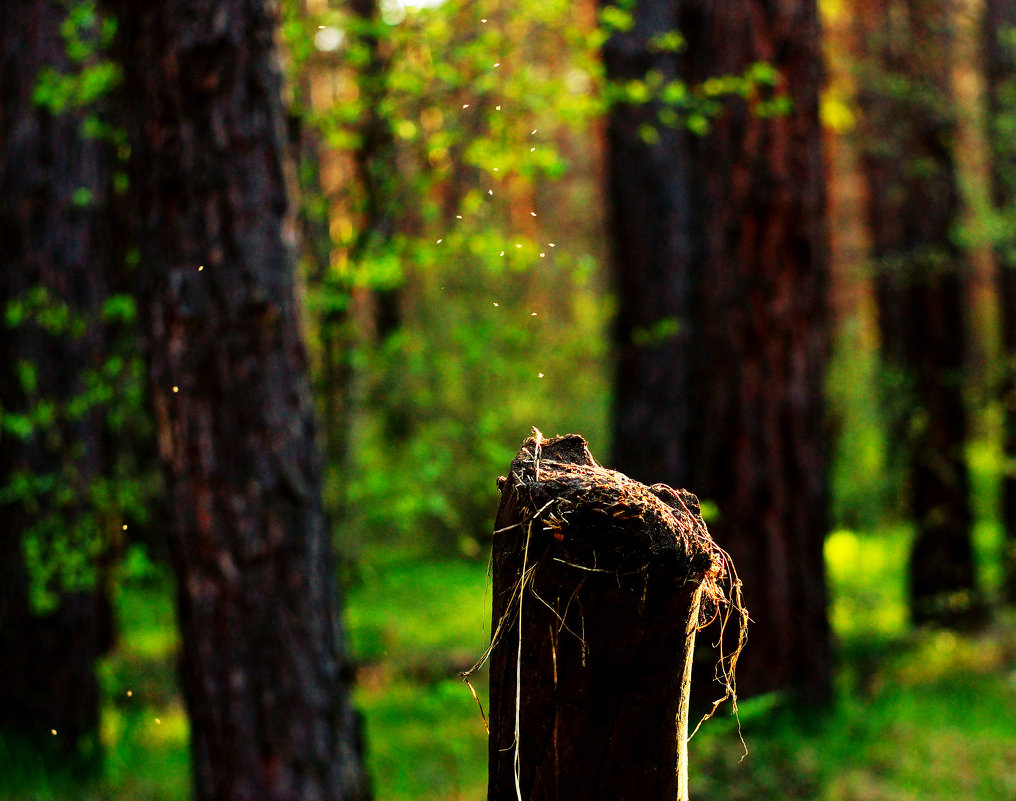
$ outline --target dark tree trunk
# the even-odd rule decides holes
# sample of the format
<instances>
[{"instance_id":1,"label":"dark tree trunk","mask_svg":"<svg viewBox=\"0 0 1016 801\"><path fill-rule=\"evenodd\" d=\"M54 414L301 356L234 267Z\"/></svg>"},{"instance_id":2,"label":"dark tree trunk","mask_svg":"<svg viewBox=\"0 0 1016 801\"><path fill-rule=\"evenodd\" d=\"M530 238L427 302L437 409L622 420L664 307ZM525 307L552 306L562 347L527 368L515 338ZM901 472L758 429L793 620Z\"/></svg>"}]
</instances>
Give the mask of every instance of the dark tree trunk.
<instances>
[{"instance_id":1,"label":"dark tree trunk","mask_svg":"<svg viewBox=\"0 0 1016 801\"><path fill-rule=\"evenodd\" d=\"M911 612L914 621L960 622L975 613L978 605L970 530L969 482L964 450L967 437L967 418L963 395L965 340L963 261L951 235L961 209L952 150L955 127L950 81L952 32L951 4L942 0L869 0L858 14L863 62L860 101L863 117L862 167L867 183L867 210L883 358L889 381L890 444L901 449L907 507L916 527L909 577Z\"/></svg>"},{"instance_id":2,"label":"dark tree trunk","mask_svg":"<svg viewBox=\"0 0 1016 801\"><path fill-rule=\"evenodd\" d=\"M774 3L742 0L727 4L695 3L683 29L689 44L689 73L696 83L718 75L741 74L758 61L771 65L780 77L772 92L790 98L787 112L770 118L750 102L730 100L694 149L704 253L696 264L694 302L695 379L691 386L696 430L689 443L688 460L695 474L686 480L719 508L713 535L731 554L745 584L745 602L755 624L739 670L739 688L747 693L789 689L808 702L823 703L830 698L832 665L823 547L828 525L827 431L824 386L830 319L828 300L829 263L819 93L823 78L817 5L814 0ZM760 87L760 100L770 92Z\"/></svg>"},{"instance_id":3,"label":"dark tree trunk","mask_svg":"<svg viewBox=\"0 0 1016 801\"><path fill-rule=\"evenodd\" d=\"M813 0L774 4L745 0L722 5L693 1L639 3L633 32L614 38L604 53L610 77L625 80L654 67L670 77L675 68L646 46L648 38L678 28L686 41L677 76L693 85L714 76L744 73L754 62L767 61L779 74L778 92L787 94L794 104L785 116L762 117L753 101L728 100L706 135L690 141L661 129L659 144L648 147L638 128L652 106L612 111L610 146L616 269L619 283L620 361L615 448L621 468L640 478L654 471L673 483L696 486L702 498L717 507L713 533L740 567L755 631L740 663L739 688L748 694L783 689L823 703L830 695L831 656L822 546L827 529L827 443L823 387L828 335L827 283L828 271L818 94L822 76L817 13ZM661 317L678 321L676 336L633 343L630 330L652 331ZM628 71L622 71L611 47L627 52Z\"/></svg>"},{"instance_id":4,"label":"dark tree trunk","mask_svg":"<svg viewBox=\"0 0 1016 801\"><path fill-rule=\"evenodd\" d=\"M690 289L693 239L687 133L659 123L660 102L621 104L612 109L607 122L607 192L611 229L614 281L619 305L613 327L616 356L612 459L619 470L640 480L659 480L675 484L691 482L686 442L689 415L687 396L689 385ZM650 47L652 39L677 29L679 4L673 0L646 0L637 6L631 31L613 34L603 47L603 56L609 79L620 84L644 78L648 70L657 70L667 82L680 79L678 55ZM651 128L657 138L642 135Z\"/></svg>"},{"instance_id":5,"label":"dark tree trunk","mask_svg":"<svg viewBox=\"0 0 1016 801\"><path fill-rule=\"evenodd\" d=\"M349 700L350 681L321 497L321 460L317 448L306 360L294 290L294 245L283 170L284 120L274 42L275 6L256 0L167 0L139 5L120 3L120 44L130 80L127 95L138 115L129 125L134 154L132 187L141 216L142 315L148 336L150 386L174 516L170 537L171 558L177 579L184 690L190 719L196 794L198 801L367 798L354 713Z\"/></svg>"},{"instance_id":6,"label":"dark tree trunk","mask_svg":"<svg viewBox=\"0 0 1016 801\"><path fill-rule=\"evenodd\" d=\"M508 479L500 478L501 500L495 524L492 564L493 600L490 682L489 801L583 799L665 801L688 798L687 733L691 658L702 590L716 600L716 580L723 574L721 555L704 528L695 495L660 484L648 487L595 464L582 437L572 435L546 440L529 437L512 463Z\"/></svg>"},{"instance_id":7,"label":"dark tree trunk","mask_svg":"<svg viewBox=\"0 0 1016 801\"><path fill-rule=\"evenodd\" d=\"M68 548L95 549L103 523L88 494L108 466L102 409L94 406L75 416L68 404L81 399L87 387L86 371L99 371L105 358L101 305L106 296L112 236L108 212L112 160L107 143L82 135L86 109L70 107L57 114L32 99L42 71L70 72L81 67L69 61L60 31L68 13L61 2L18 1L0 4L0 329L0 512L4 526L0 552L0 726L29 740L54 739L65 754L86 742L93 754L98 743L99 693L94 666L111 639L110 609L101 585L68 587L61 558ZM26 538L32 538L47 567L56 567L57 580L50 588L53 608L39 613L31 597L32 576L25 560ZM33 292L45 291L41 306L57 316L45 320L31 311L20 322L6 312L15 304L31 308ZM29 417L46 403L53 404L53 421L36 420L29 430L18 431L15 416ZM19 493L18 476L39 481L34 490ZM36 380L24 381L21 365L30 365ZM60 309L67 311L60 325Z\"/></svg>"},{"instance_id":8,"label":"dark tree trunk","mask_svg":"<svg viewBox=\"0 0 1016 801\"><path fill-rule=\"evenodd\" d=\"M989 153L993 200L996 209L1011 221L1016 206L1016 150L1010 133L1012 121L1016 116L1016 53L1010 39L1016 28L1016 3L1011 0L987 0L984 14L984 66L986 78ZM1005 532L1003 564L1004 572L1004 596L1009 603L1016 603L1016 470L1011 466L1016 458L1016 247L1011 238L997 244L995 250L997 283L1002 337L1003 370L1001 396L1004 418L1004 455L1008 466L1002 480L1002 521Z\"/></svg>"}]
</instances>

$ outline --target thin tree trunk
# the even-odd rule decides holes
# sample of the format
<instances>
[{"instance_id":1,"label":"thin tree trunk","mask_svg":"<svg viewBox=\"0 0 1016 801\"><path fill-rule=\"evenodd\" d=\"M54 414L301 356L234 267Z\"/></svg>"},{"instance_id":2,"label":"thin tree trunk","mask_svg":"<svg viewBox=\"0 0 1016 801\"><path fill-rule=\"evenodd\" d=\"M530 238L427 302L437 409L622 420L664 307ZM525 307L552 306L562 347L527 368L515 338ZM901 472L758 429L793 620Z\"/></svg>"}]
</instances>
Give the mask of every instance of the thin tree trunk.
<instances>
[{"instance_id":1,"label":"thin tree trunk","mask_svg":"<svg viewBox=\"0 0 1016 801\"><path fill-rule=\"evenodd\" d=\"M993 200L997 212L1011 220L1016 204L1016 153L1010 132L1011 121L1016 115L1016 55L1011 38L1016 29L1016 3L1011 0L987 0L984 21L984 60L988 122L988 138ZM1004 596L1009 603L1016 603L1016 470L1012 466L1016 457L1016 247L1009 237L1009 241L999 242L995 248L997 286L1002 334L1003 371L1001 393L1004 437L1003 446L1007 467L1002 480L1002 522L1005 533L1003 557Z\"/></svg>"},{"instance_id":2,"label":"thin tree trunk","mask_svg":"<svg viewBox=\"0 0 1016 801\"><path fill-rule=\"evenodd\" d=\"M107 294L113 234L107 211L111 190L111 153L107 142L85 136L82 127L89 110L71 105L59 112L34 97L44 70L67 74L83 66L70 62L60 30L68 15L63 3L18 0L0 5L0 243L0 496L0 515L5 523L0 552L0 726L30 740L55 739L64 755L85 744L94 753L98 746L99 692L94 665L111 642L111 611L101 585L68 587L67 550L96 551L104 522L89 496L95 482L105 475L109 464L103 409L95 406L73 415L69 405L81 402L88 385L85 372L99 370L105 358L101 305ZM32 596L39 570L55 568L57 580L47 587L51 608L42 613ZM37 418L26 428L15 424L16 418L29 419L46 404L52 404L52 420ZM42 564L25 563L30 550ZM39 304L30 299L38 292L44 293Z\"/></svg>"},{"instance_id":3,"label":"thin tree trunk","mask_svg":"<svg viewBox=\"0 0 1016 801\"><path fill-rule=\"evenodd\" d=\"M889 384L890 445L901 452L907 506L916 528L909 573L911 615L915 622L958 623L977 613L978 601L970 533L972 521L966 460L967 417L963 395L966 326L963 259L951 236L961 208L952 150L955 130L951 96L952 5L946 0L869 0L858 14L863 62L861 89L863 166L868 187L867 206L883 359Z\"/></svg>"},{"instance_id":4,"label":"thin tree trunk","mask_svg":"<svg viewBox=\"0 0 1016 801\"><path fill-rule=\"evenodd\" d=\"M317 450L306 359L294 293L294 245L283 171L284 120L274 42L275 6L258 0L167 0L140 5L120 4L121 38L136 117L129 126L134 154L132 187L143 220L141 249L142 313L148 337L149 376L163 462L174 511L169 550L177 582L184 690L190 719L197 801L253 799L364 799L368 794L361 764L356 720L349 699L350 670L345 651L321 495L321 458Z\"/></svg>"}]
</instances>

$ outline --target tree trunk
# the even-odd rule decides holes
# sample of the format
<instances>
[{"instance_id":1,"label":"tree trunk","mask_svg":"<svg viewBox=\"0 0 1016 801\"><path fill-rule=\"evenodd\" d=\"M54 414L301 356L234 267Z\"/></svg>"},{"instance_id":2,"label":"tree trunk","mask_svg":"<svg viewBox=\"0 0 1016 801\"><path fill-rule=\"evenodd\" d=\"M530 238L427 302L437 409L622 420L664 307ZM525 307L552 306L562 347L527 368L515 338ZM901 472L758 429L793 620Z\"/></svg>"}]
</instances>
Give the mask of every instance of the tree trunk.
<instances>
[{"instance_id":1,"label":"tree trunk","mask_svg":"<svg viewBox=\"0 0 1016 801\"><path fill-rule=\"evenodd\" d=\"M989 154L993 200L996 210L1011 221L1016 205L1016 153L1010 132L1013 117L1016 113L1016 53L1010 40L1016 28L1016 3L1011 0L987 0L984 21L984 64L986 84ZM1005 600L1016 605L1016 470L1012 466L1016 461L1016 247L1010 238L996 244L995 251L999 316L1001 322L1003 370L1001 396L1003 412L1004 454L1008 466L1002 480L1002 522L1005 533L1003 563Z\"/></svg>"},{"instance_id":2,"label":"tree trunk","mask_svg":"<svg viewBox=\"0 0 1016 801\"><path fill-rule=\"evenodd\" d=\"M955 127L951 87L952 5L945 0L869 0L859 13L859 41L865 61L861 85L863 167L868 185L867 210L883 358L889 387L890 440L901 450L907 506L916 528L909 575L911 614L915 622L957 623L976 614L978 605L970 532L972 520L965 452L967 420L963 394L966 325L964 307L963 261L951 235L961 209L952 150Z\"/></svg>"},{"instance_id":3,"label":"tree trunk","mask_svg":"<svg viewBox=\"0 0 1016 801\"><path fill-rule=\"evenodd\" d=\"M692 494L660 484L648 487L595 464L582 437L571 435L547 440L528 438L512 463L508 479L498 479L502 497L495 524L493 557L493 604L490 682L489 801L572 799L687 800L687 734L691 657L703 588L713 604L717 601L716 582L723 572L721 554L709 537Z\"/></svg>"},{"instance_id":4,"label":"tree trunk","mask_svg":"<svg viewBox=\"0 0 1016 801\"><path fill-rule=\"evenodd\" d=\"M0 5L0 243L0 509L4 526L0 553L0 726L28 740L53 740L65 756L83 744L94 754L98 745L99 693L94 664L111 642L111 615L102 586L94 581L95 562L88 560L84 576L69 573L69 552L94 553L101 549L104 523L90 493L109 465L102 408L82 402L91 371L99 372L105 358L101 307L107 293L113 233L108 214L112 157L107 142L83 135L82 127L89 110L73 104L59 111L34 96L44 70L66 74L84 66L70 62L60 30L68 15L63 3L20 0ZM56 580L41 587L39 570L53 570ZM49 404L54 413L50 420L34 415ZM42 612L33 585L48 599ZM36 554L32 565L25 562L28 552Z\"/></svg>"},{"instance_id":5,"label":"tree trunk","mask_svg":"<svg viewBox=\"0 0 1016 801\"><path fill-rule=\"evenodd\" d=\"M659 127L656 144L647 144L645 126L655 122L655 106L619 107L612 111L609 142L616 273L619 286L619 358L615 442L619 465L640 479L652 470L676 484L694 485L717 512L713 532L744 572L747 605L757 626L742 659L739 686L746 694L785 689L822 703L830 696L831 661L822 547L827 529L827 450L823 387L828 335L827 282L828 266L818 94L821 78L817 12L813 0L774 4L745 0L724 4L656 0L636 6L634 29L613 38L604 51L609 77L624 82L654 69L694 86L712 77L744 74L755 62L768 62L779 75L774 91L760 86L749 100L727 99L707 133L697 139ZM678 56L662 54L651 39L677 28L686 44ZM775 92L788 95L793 104L786 115L764 115L762 102Z\"/></svg>"},{"instance_id":6,"label":"tree trunk","mask_svg":"<svg viewBox=\"0 0 1016 801\"><path fill-rule=\"evenodd\" d=\"M653 478L676 484L690 482L686 443L688 431L690 270L694 240L691 205L687 132L659 124L660 102L624 103L613 108L607 120L607 189L617 309L613 334L616 352L614 418L612 457L618 469L642 481ZM650 41L678 28L678 3L671 0L646 0L636 6L633 29L609 37L602 52L609 79L619 84L643 79L648 70L657 70L667 82L680 79L677 53L651 48Z\"/></svg>"},{"instance_id":7,"label":"tree trunk","mask_svg":"<svg viewBox=\"0 0 1016 801\"><path fill-rule=\"evenodd\" d=\"M350 670L345 651L321 497L321 460L317 449L306 360L294 292L294 248L283 170L284 119L274 41L275 6L258 0L167 0L147 4L120 3L120 43L130 82L127 95L137 116L129 125L134 155L132 188L143 220L141 249L142 313L148 337L149 376L163 463L173 504L170 552L177 581L184 692L190 717L196 800L366 799L356 720L349 699Z\"/></svg>"}]
</instances>

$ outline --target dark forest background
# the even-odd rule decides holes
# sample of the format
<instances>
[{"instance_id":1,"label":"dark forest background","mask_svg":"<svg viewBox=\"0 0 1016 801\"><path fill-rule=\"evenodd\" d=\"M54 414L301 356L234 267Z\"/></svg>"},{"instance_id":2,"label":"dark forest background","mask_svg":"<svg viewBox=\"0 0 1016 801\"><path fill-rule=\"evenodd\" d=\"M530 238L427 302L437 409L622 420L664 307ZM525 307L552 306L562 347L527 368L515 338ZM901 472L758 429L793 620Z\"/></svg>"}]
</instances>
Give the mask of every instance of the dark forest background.
<instances>
[{"instance_id":1,"label":"dark forest background","mask_svg":"<svg viewBox=\"0 0 1016 801\"><path fill-rule=\"evenodd\" d=\"M486 796L486 735L479 709L460 678L491 638L487 570L499 476L530 431L583 434L598 461L648 483L662 482L697 493L712 535L736 563L752 623L738 670L738 717L729 703L690 742L692 798L864 801L1016 797L1016 210L1016 2L741 0L518 1L472 0L222 0L11 0L0 5L0 791L2 799L477 799ZM718 632L706 629L693 682L701 711L723 692L711 679Z\"/></svg>"}]
</instances>

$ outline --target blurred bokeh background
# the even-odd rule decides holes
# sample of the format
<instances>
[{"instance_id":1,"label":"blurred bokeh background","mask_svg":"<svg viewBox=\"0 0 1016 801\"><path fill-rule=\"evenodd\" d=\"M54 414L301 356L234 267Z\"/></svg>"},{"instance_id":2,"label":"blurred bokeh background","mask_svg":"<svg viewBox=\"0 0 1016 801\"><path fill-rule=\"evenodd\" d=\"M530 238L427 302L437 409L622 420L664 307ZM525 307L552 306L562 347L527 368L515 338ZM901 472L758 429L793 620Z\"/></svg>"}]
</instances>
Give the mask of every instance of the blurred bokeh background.
<instances>
[{"instance_id":1,"label":"blurred bokeh background","mask_svg":"<svg viewBox=\"0 0 1016 801\"><path fill-rule=\"evenodd\" d=\"M282 0L275 34L284 83L286 180L294 202L288 235L299 251L296 279L324 461L323 490L371 779L378 801L477 799L486 797L486 734L476 702L459 678L490 642L488 562L499 476L530 431L583 434L600 463L697 492L714 537L738 562L752 619L737 718L727 704L691 740L692 798L835 801L1001 801L1016 798L1016 272L1016 4L1007 0L824 0L820 3L539 0ZM151 68L122 55L123 9L88 0L15 2L0 9L0 144L3 148L0 413L0 799L191 799L188 716L177 676L181 648L168 537L174 513L158 463L165 422L151 412L142 251L130 219L140 155L125 121L131 75ZM695 683L706 707L713 694L708 629ZM483 673L473 681L486 707Z\"/></svg>"}]
</instances>

